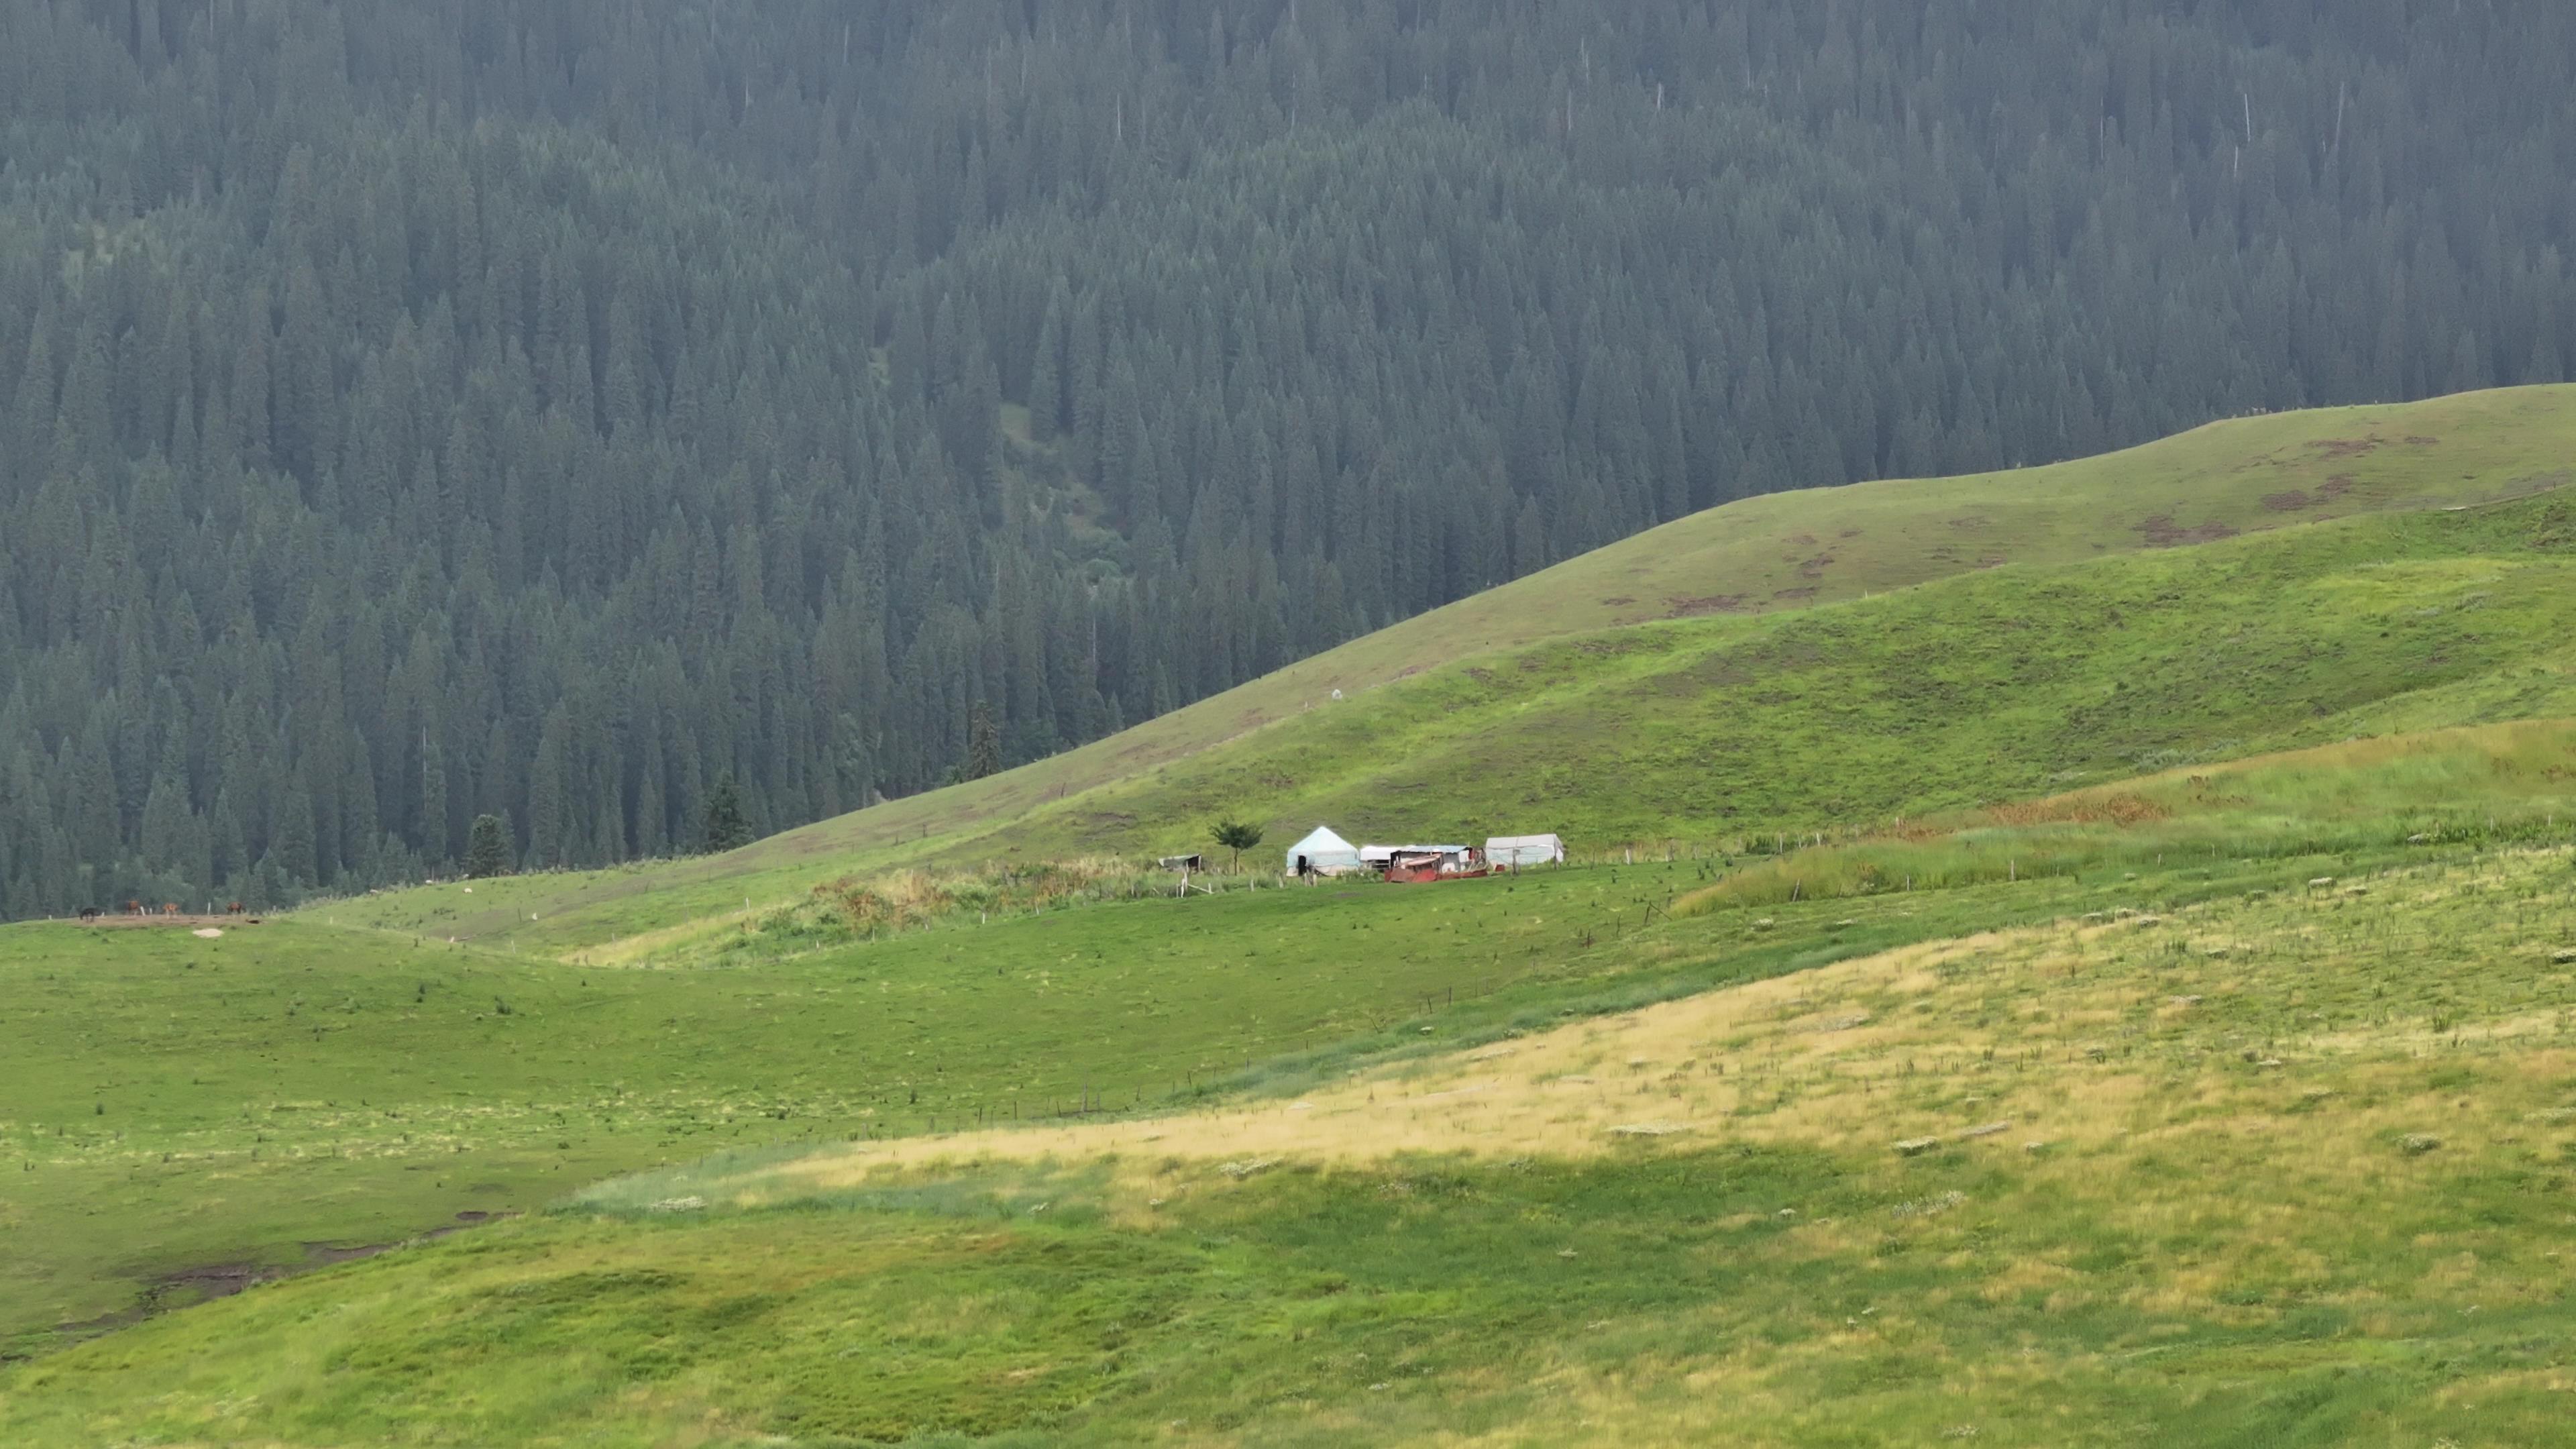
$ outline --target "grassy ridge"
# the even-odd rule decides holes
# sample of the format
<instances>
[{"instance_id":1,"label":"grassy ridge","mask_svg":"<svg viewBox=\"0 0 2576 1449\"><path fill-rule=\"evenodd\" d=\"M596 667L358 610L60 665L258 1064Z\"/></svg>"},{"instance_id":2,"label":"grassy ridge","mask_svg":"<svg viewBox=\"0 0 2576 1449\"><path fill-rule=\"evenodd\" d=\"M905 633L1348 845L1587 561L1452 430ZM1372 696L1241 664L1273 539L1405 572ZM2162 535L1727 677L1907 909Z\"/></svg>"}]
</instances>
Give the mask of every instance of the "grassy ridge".
<instances>
[{"instance_id":1,"label":"grassy ridge","mask_svg":"<svg viewBox=\"0 0 2576 1449\"><path fill-rule=\"evenodd\" d=\"M591 1196L590 1205L263 1290L0 1375L0 1428L14 1443L193 1442L853 1443L857 1442L1390 1444L1456 1434L1498 1443L1672 1442L1723 1430L1747 1442L1909 1442L1943 1435L2001 1444L2557 1443L2576 1320L2556 1259L2576 1162L2576 976L2554 961L2576 916L2576 876L2563 849L2464 855L2325 887L2175 906L2126 882L2144 917L2055 923L1884 954L1372 1073L1301 1099L1150 1122L713 1164Z\"/></svg>"},{"instance_id":2,"label":"grassy ridge","mask_svg":"<svg viewBox=\"0 0 2576 1449\"><path fill-rule=\"evenodd\" d=\"M1774 616L1645 626L1544 645L1439 671L1350 709L1228 745L1019 823L1002 839L1031 856L1175 839L1219 810L1253 808L1279 823L1325 818L1374 836L1427 819L1435 832L1468 836L1538 825L1596 841L1713 838L1806 830L2039 794L2067 779L2122 777L2170 758L2211 759L2351 736L2368 716L2398 708L2455 721L2574 712L2576 512L2554 497L2475 513L2377 516L2181 551L2046 568L1993 570L1870 600Z\"/></svg>"},{"instance_id":3,"label":"grassy ridge","mask_svg":"<svg viewBox=\"0 0 2576 1449\"><path fill-rule=\"evenodd\" d=\"M1378 688L1475 656L1576 634L1678 617L1755 615L1865 597L2003 564L2048 566L2339 517L2490 502L2557 485L2576 426L2576 387L2494 391L2401 406L2340 409L2234 420L2119 454L2014 473L1767 495L1696 515L1368 636L1120 735L1002 775L818 823L719 858L520 880L477 900L406 893L331 907L343 920L487 938L507 932L529 949L559 951L792 897L836 873L931 860L1201 843L1198 814L1135 807L1140 792L1164 798L1156 774L1237 739L1233 760L1188 807L1259 809L1285 824L1372 794L1366 771L1347 771L1342 796L1311 787L1312 774L1263 768L1285 731L1246 734L1294 717L1302 734L1338 688L1366 714L1386 707ZM1607 812L1566 826L1641 833L1712 833L1704 815L1676 824ZM2439 706L2403 728L2425 728L2502 714L2442 715ZM1525 792L1553 804L1560 779ZM1446 788L1396 776L1387 787ZM1354 745L1356 762L1386 756ZM1517 796L1477 804L1523 806Z\"/></svg>"},{"instance_id":4,"label":"grassy ridge","mask_svg":"<svg viewBox=\"0 0 2576 1449\"><path fill-rule=\"evenodd\" d=\"M1268 820L1281 840L1323 819L1352 834L1478 836L1555 828L1580 841L1760 839L2045 794L2072 783L2373 733L2576 712L2576 505L2555 494L2471 511L2371 515L2180 549L2042 567L2000 567L1873 598L1797 611L1649 624L1534 646L1445 668L1031 812L972 843L991 858L1033 860L1186 847L1221 813ZM409 892L365 904L357 919L439 933L489 931L549 951L650 931L797 891L824 873L811 868L687 883L664 868L574 879L542 878ZM523 900L547 918L516 922Z\"/></svg>"}]
</instances>

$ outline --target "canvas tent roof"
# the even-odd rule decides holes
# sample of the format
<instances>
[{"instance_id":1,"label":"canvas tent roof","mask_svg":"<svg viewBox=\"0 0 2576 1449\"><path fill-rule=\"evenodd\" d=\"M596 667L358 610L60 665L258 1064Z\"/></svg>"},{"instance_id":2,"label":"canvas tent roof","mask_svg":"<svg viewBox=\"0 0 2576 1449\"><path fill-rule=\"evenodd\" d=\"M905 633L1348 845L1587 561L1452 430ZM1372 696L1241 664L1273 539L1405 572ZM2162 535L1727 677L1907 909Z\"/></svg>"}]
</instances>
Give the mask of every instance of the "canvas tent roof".
<instances>
[{"instance_id":1,"label":"canvas tent roof","mask_svg":"<svg viewBox=\"0 0 2576 1449\"><path fill-rule=\"evenodd\" d=\"M1301 855L1308 861L1310 868L1323 871L1356 870L1363 866L1359 851L1346 840L1328 827L1318 826L1314 831L1289 848L1285 858L1286 869L1293 872Z\"/></svg>"},{"instance_id":2,"label":"canvas tent roof","mask_svg":"<svg viewBox=\"0 0 2576 1449\"><path fill-rule=\"evenodd\" d=\"M1558 862L1566 858L1562 838L1550 832L1542 835L1502 836L1488 838L1485 849L1488 860L1496 866L1508 866Z\"/></svg>"},{"instance_id":3,"label":"canvas tent roof","mask_svg":"<svg viewBox=\"0 0 2576 1449\"><path fill-rule=\"evenodd\" d=\"M1426 853L1463 856L1469 848L1462 845L1436 844L1414 844L1386 845L1370 843L1359 846L1359 854L1363 861L1375 865L1382 864L1400 853Z\"/></svg>"}]
</instances>

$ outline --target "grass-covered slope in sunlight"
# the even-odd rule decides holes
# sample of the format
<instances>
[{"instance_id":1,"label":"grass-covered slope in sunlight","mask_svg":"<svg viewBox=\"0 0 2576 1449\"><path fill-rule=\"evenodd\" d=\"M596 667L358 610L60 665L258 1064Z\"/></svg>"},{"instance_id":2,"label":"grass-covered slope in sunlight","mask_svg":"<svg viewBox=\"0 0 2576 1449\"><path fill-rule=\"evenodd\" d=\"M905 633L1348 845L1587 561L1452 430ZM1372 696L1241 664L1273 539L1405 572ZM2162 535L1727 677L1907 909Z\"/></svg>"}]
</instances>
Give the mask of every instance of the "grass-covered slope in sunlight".
<instances>
[{"instance_id":1,"label":"grass-covered slope in sunlight","mask_svg":"<svg viewBox=\"0 0 2576 1449\"><path fill-rule=\"evenodd\" d=\"M1737 870L1675 902L1676 914L1694 914L1721 908L2018 880L2161 863L2164 858L2329 856L2354 851L2559 841L2576 829L2576 721L2536 720L2405 735L2383 736L2151 776L1887 829L1858 831Z\"/></svg>"},{"instance_id":2,"label":"grass-covered slope in sunlight","mask_svg":"<svg viewBox=\"0 0 2576 1449\"><path fill-rule=\"evenodd\" d=\"M1269 892L1073 911L848 949L776 968L680 972L603 970L289 921L199 939L183 928L0 927L0 1030L10 1042L0 1150L0 1355L218 1292L251 1278L484 1215L530 1210L598 1176L747 1143L923 1130L935 1124L1159 1101L1283 1056L1326 1047L1452 998L1609 969L1604 878L1564 873L1468 900L1399 893Z\"/></svg>"},{"instance_id":3,"label":"grass-covered slope in sunlight","mask_svg":"<svg viewBox=\"0 0 2576 1449\"><path fill-rule=\"evenodd\" d=\"M1382 1067L1302 1095L1170 1117L713 1161L587 1192L575 1207L255 1292L0 1374L0 1437L30 1446L131 1442L1260 1444L1968 1441L1998 1445L2559 1443L2576 1320L2560 1260L2576 1160L2576 875L2564 848L2470 853L2198 903L2148 879L2105 884L2120 908L1910 947ZM1787 914L1678 922L1696 945L1760 944L1801 925Z\"/></svg>"},{"instance_id":4,"label":"grass-covered slope in sunlight","mask_svg":"<svg viewBox=\"0 0 2576 1449\"><path fill-rule=\"evenodd\" d=\"M246 1281L481 1216L537 1209L599 1176L751 1145L923 1136L1074 1111L1148 1113L1231 1090L1300 1090L1357 1063L1822 965L1888 947L2151 903L2210 899L2570 833L2576 725L2542 722L2373 742L2110 786L1778 859L1689 858L1426 888L1344 885L1094 905L1071 897L1034 914L874 940L741 933L716 970L637 970L539 960L290 921L200 940L184 930L20 925L0 932L0 1025L16 1044L0 1152L0 1218L23 1250L0 1262L0 1350L37 1351Z\"/></svg>"},{"instance_id":5,"label":"grass-covered slope in sunlight","mask_svg":"<svg viewBox=\"0 0 2576 1449\"><path fill-rule=\"evenodd\" d=\"M439 887L328 908L367 923L568 950L795 899L833 875L928 859L966 863L1203 848L1207 822L1228 815L1266 822L1281 844L1321 820L1355 837L1455 838L1556 829L1582 844L1770 837L2050 793L2073 783L2359 735L2576 712L2576 497L2553 494L2480 508L2365 515L2169 550L1976 571L1909 589L1800 610L1642 624L1476 656L970 831L857 854L796 856L784 842L689 866Z\"/></svg>"}]
</instances>

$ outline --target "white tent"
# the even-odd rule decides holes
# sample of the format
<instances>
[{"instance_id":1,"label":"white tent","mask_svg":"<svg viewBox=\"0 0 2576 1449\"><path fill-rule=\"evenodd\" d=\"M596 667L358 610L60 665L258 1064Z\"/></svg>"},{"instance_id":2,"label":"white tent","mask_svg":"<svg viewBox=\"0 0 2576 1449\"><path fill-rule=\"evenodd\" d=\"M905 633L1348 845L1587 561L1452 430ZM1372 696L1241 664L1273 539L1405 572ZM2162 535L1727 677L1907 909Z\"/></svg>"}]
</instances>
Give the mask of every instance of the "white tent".
<instances>
[{"instance_id":1,"label":"white tent","mask_svg":"<svg viewBox=\"0 0 2576 1449\"><path fill-rule=\"evenodd\" d=\"M1313 832L1288 849L1286 856L1286 870L1295 874L1302 860L1310 871L1328 874L1359 871L1364 868L1359 851L1331 828L1319 825Z\"/></svg>"},{"instance_id":2,"label":"white tent","mask_svg":"<svg viewBox=\"0 0 2576 1449\"><path fill-rule=\"evenodd\" d=\"M1469 848L1463 845L1437 844L1402 844L1398 845L1364 844L1358 848L1362 861L1371 868L1383 868L1396 854L1435 854L1448 858L1463 859Z\"/></svg>"},{"instance_id":3,"label":"white tent","mask_svg":"<svg viewBox=\"0 0 2576 1449\"><path fill-rule=\"evenodd\" d=\"M1557 834L1549 834L1489 838L1484 848L1489 862L1495 869L1547 864L1562 864L1566 857L1564 843Z\"/></svg>"}]
</instances>

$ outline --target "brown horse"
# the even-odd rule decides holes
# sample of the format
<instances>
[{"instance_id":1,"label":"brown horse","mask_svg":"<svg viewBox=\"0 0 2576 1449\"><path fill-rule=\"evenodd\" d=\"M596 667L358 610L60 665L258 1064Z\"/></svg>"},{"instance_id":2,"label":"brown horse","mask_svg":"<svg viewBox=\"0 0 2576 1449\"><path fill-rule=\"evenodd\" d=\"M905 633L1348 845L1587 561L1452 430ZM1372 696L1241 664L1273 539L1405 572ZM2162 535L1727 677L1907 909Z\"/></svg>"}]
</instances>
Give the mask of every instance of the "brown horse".
<instances>
[{"instance_id":1,"label":"brown horse","mask_svg":"<svg viewBox=\"0 0 2576 1449\"><path fill-rule=\"evenodd\" d=\"M228 904L226 911L227 916L239 916L246 913L246 907L240 901L233 901Z\"/></svg>"},{"instance_id":2,"label":"brown horse","mask_svg":"<svg viewBox=\"0 0 2576 1449\"><path fill-rule=\"evenodd\" d=\"M125 904L125 913L131 915L140 916L145 913L142 905L138 900L130 899Z\"/></svg>"},{"instance_id":3,"label":"brown horse","mask_svg":"<svg viewBox=\"0 0 2576 1449\"><path fill-rule=\"evenodd\" d=\"M165 917L177 917L180 913L180 906L175 903L163 903L160 914Z\"/></svg>"}]
</instances>

